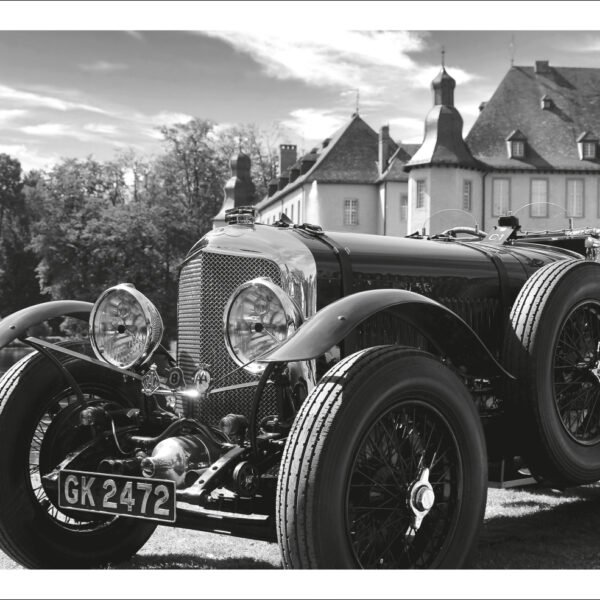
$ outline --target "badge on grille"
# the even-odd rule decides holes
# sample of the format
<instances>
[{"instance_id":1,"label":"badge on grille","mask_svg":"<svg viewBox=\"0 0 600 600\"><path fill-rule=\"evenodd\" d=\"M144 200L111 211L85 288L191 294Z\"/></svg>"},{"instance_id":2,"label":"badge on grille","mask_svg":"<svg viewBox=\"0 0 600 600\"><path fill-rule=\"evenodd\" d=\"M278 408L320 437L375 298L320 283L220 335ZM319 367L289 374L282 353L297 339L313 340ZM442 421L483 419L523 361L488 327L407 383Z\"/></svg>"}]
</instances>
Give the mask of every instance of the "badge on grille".
<instances>
[{"instance_id":1,"label":"badge on grille","mask_svg":"<svg viewBox=\"0 0 600 600\"><path fill-rule=\"evenodd\" d=\"M179 367L175 367L168 372L167 379L170 389L176 389L180 387L185 387L185 380L183 370Z\"/></svg>"},{"instance_id":2,"label":"badge on grille","mask_svg":"<svg viewBox=\"0 0 600 600\"><path fill-rule=\"evenodd\" d=\"M207 364L200 364L198 369L195 373L193 379L194 386L200 394L205 394L208 390L210 386L211 381L211 377L210 373L207 369L211 366Z\"/></svg>"},{"instance_id":3,"label":"badge on grille","mask_svg":"<svg viewBox=\"0 0 600 600\"><path fill-rule=\"evenodd\" d=\"M160 386L160 380L157 372L157 368L154 363L150 368L148 372L143 376L142 383L142 391L145 395L150 396L156 392Z\"/></svg>"}]
</instances>

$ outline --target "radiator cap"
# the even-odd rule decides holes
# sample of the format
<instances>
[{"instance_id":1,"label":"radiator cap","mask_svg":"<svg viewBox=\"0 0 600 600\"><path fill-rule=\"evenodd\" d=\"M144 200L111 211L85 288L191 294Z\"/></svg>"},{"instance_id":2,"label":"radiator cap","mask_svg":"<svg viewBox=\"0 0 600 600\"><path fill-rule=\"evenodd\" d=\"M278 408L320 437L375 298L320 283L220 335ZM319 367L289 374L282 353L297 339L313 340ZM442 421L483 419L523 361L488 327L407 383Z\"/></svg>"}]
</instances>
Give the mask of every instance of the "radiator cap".
<instances>
[{"instance_id":1,"label":"radiator cap","mask_svg":"<svg viewBox=\"0 0 600 600\"><path fill-rule=\"evenodd\" d=\"M234 224L243 225L254 225L256 218L257 212L254 206L240 206L225 211L225 220L228 225Z\"/></svg>"}]
</instances>

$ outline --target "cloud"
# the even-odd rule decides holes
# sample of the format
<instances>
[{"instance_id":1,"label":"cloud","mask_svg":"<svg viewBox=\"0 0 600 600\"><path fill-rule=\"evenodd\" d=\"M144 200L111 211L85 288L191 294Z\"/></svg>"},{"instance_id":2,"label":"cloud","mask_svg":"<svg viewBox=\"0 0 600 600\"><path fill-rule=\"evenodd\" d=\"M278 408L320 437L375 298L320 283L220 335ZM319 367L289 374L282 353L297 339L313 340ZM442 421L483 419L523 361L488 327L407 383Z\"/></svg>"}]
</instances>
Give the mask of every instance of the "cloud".
<instances>
[{"instance_id":1,"label":"cloud","mask_svg":"<svg viewBox=\"0 0 600 600\"><path fill-rule=\"evenodd\" d=\"M152 139L161 141L164 139L162 134L161 133L158 129L159 128L144 128L140 130L141 134Z\"/></svg>"},{"instance_id":2,"label":"cloud","mask_svg":"<svg viewBox=\"0 0 600 600\"><path fill-rule=\"evenodd\" d=\"M188 114L177 112L166 111L162 111L158 113L153 115L148 118L150 122L158 126L170 126L181 123L186 123L193 119L194 117Z\"/></svg>"},{"instance_id":3,"label":"cloud","mask_svg":"<svg viewBox=\"0 0 600 600\"><path fill-rule=\"evenodd\" d=\"M38 137L68 137L76 139L80 141L90 141L96 139L92 135L68 125L61 123L44 123L36 125L30 125L22 127L18 130L28 135Z\"/></svg>"},{"instance_id":4,"label":"cloud","mask_svg":"<svg viewBox=\"0 0 600 600\"><path fill-rule=\"evenodd\" d=\"M281 79L298 79L317 86L359 87L366 93L375 93L378 87L369 75L369 69L376 65L410 68L413 62L406 52L421 49L421 41L418 35L404 32L316 31L300 28L296 30L286 29L285 34L276 34L267 36L260 32L244 31L229 32L225 31L202 32L207 35L218 38L232 45L237 49L250 55L261 65L269 76Z\"/></svg>"},{"instance_id":5,"label":"cloud","mask_svg":"<svg viewBox=\"0 0 600 600\"><path fill-rule=\"evenodd\" d=\"M29 148L23 144L5 144L0 146L0 153L4 153L9 155L14 158L18 159L21 164L22 168L26 171L34 169L46 169L59 161L59 157L53 154L49 155L43 155L36 151Z\"/></svg>"},{"instance_id":6,"label":"cloud","mask_svg":"<svg viewBox=\"0 0 600 600\"><path fill-rule=\"evenodd\" d=\"M413 56L427 49L427 35L419 32L393 31L352 31L297 28L297 30L286 29L284 33L267 35L259 31L209 31L201 33L221 40L250 55L263 69L268 76L280 79L296 79L315 86L328 86L346 89L355 88L360 89L361 101L367 102L386 93L390 86L398 86L399 81L410 87L428 87L440 67L419 63ZM459 69L453 70L453 75L459 83L471 80L474 76Z\"/></svg>"},{"instance_id":7,"label":"cloud","mask_svg":"<svg viewBox=\"0 0 600 600\"><path fill-rule=\"evenodd\" d=\"M108 124L92 123L88 123L83 126L83 130L93 133L104 135L114 135L118 133L118 128L114 125Z\"/></svg>"},{"instance_id":8,"label":"cloud","mask_svg":"<svg viewBox=\"0 0 600 600\"><path fill-rule=\"evenodd\" d=\"M0 99L14 102L20 105L48 108L60 111L80 110L102 114L108 114L108 112L98 107L83 103L65 100L52 96L25 91L0 84Z\"/></svg>"},{"instance_id":9,"label":"cloud","mask_svg":"<svg viewBox=\"0 0 600 600\"><path fill-rule=\"evenodd\" d=\"M188 114L170 111L162 111L152 115L148 115L137 113L131 120L137 125L139 134L152 139L161 141L164 139L159 129L164 126L170 127L182 123L186 123L195 118Z\"/></svg>"},{"instance_id":10,"label":"cloud","mask_svg":"<svg viewBox=\"0 0 600 600\"><path fill-rule=\"evenodd\" d=\"M71 132L69 126L58 123L44 123L42 124L25 126L19 129L23 132L29 135L42 136L60 136L69 135Z\"/></svg>"},{"instance_id":11,"label":"cloud","mask_svg":"<svg viewBox=\"0 0 600 600\"><path fill-rule=\"evenodd\" d=\"M412 76L410 81L413 86L422 88L429 89L434 78L439 74L441 70L440 66L431 66L427 67L422 67L416 72ZM452 67L449 71L452 77L458 85L471 82L479 78L477 75L469 73L457 67Z\"/></svg>"},{"instance_id":12,"label":"cloud","mask_svg":"<svg viewBox=\"0 0 600 600\"><path fill-rule=\"evenodd\" d=\"M108 73L118 71L126 70L130 67L123 63L116 63L100 60L92 63L79 64L79 68L84 71L96 73Z\"/></svg>"},{"instance_id":13,"label":"cloud","mask_svg":"<svg viewBox=\"0 0 600 600\"><path fill-rule=\"evenodd\" d=\"M399 130L400 132L399 140L406 143L422 142L423 138L424 124L423 118L411 117L399 117L390 120L389 125L394 128L395 131Z\"/></svg>"},{"instance_id":14,"label":"cloud","mask_svg":"<svg viewBox=\"0 0 600 600\"><path fill-rule=\"evenodd\" d=\"M320 140L336 131L341 125L347 121L347 118L330 110L322 110L310 108L303 108L295 110L290 113L291 118L282 120L281 125L288 128L298 135L305 139L314 140Z\"/></svg>"},{"instance_id":15,"label":"cloud","mask_svg":"<svg viewBox=\"0 0 600 600\"><path fill-rule=\"evenodd\" d=\"M3 124L18 118L22 117L28 114L28 111L21 109L0 109L0 124Z\"/></svg>"}]
</instances>

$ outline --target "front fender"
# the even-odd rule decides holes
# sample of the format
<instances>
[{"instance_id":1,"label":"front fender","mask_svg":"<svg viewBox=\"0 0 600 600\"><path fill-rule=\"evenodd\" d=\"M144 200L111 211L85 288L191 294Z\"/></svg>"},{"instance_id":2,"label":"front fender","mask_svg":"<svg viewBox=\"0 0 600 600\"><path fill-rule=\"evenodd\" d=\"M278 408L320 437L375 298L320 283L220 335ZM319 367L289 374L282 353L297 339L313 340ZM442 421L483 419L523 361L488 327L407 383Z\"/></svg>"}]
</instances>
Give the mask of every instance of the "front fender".
<instances>
[{"instance_id":1,"label":"front fender","mask_svg":"<svg viewBox=\"0 0 600 600\"><path fill-rule=\"evenodd\" d=\"M389 289L363 291L345 297L325 307L302 325L288 340L259 360L266 362L290 362L315 359L340 342L357 326L371 316L381 311L390 310L399 318L414 326L437 347L442 355L450 358L455 365L467 367L467 372L486 377L499 375L515 379L498 362L477 334L464 320L449 309L436 301L416 293L404 290Z\"/></svg>"},{"instance_id":2,"label":"front fender","mask_svg":"<svg viewBox=\"0 0 600 600\"><path fill-rule=\"evenodd\" d=\"M78 301L61 300L59 301L52 301L31 306L21 310L6 317L0 321L0 349L6 346L16 339L25 335L27 330L34 325L38 324L50 319L62 316L69 316L87 319L94 305L90 302Z\"/></svg>"}]
</instances>

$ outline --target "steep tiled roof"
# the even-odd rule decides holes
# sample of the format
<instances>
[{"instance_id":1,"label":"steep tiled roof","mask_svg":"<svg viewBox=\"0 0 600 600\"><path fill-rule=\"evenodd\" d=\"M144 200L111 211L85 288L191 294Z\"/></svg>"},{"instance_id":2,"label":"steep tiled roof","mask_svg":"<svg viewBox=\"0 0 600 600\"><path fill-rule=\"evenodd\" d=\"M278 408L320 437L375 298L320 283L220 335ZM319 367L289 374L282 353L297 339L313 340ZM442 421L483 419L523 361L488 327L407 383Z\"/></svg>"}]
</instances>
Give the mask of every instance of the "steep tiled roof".
<instances>
[{"instance_id":1,"label":"steep tiled roof","mask_svg":"<svg viewBox=\"0 0 600 600\"><path fill-rule=\"evenodd\" d=\"M359 183L374 182L379 175L377 162L378 154L378 134L359 116L355 115L339 137L331 141L323 155L308 174L308 181L316 180L326 183Z\"/></svg>"},{"instance_id":2,"label":"steep tiled roof","mask_svg":"<svg viewBox=\"0 0 600 600\"><path fill-rule=\"evenodd\" d=\"M596 160L580 160L576 140L586 131L596 140L600 134L600 68L579 68L547 67L537 74L533 67L514 67L510 69L474 124L466 139L468 145L474 157L492 168L539 170L551 169L600 171L600 162ZM518 128L526 137L526 153L524 158L508 158L506 140L511 133ZM542 99L546 95L551 101L547 109L542 109Z\"/></svg>"},{"instance_id":3,"label":"steep tiled roof","mask_svg":"<svg viewBox=\"0 0 600 600\"><path fill-rule=\"evenodd\" d=\"M379 178L378 163L378 135L359 115L355 114L350 121L335 133L326 147L320 152L316 161L309 171L302 175L272 196L264 199L255 206L259 210L263 209L302 185L316 180L323 183L373 183ZM392 143L391 151L396 151L396 145Z\"/></svg>"},{"instance_id":4,"label":"steep tiled roof","mask_svg":"<svg viewBox=\"0 0 600 600\"><path fill-rule=\"evenodd\" d=\"M420 145L418 144L401 144L400 145L389 161L389 165L385 172L381 176L378 181L397 181L401 182L408 181L408 174L404 169L404 167L418 149Z\"/></svg>"}]
</instances>

